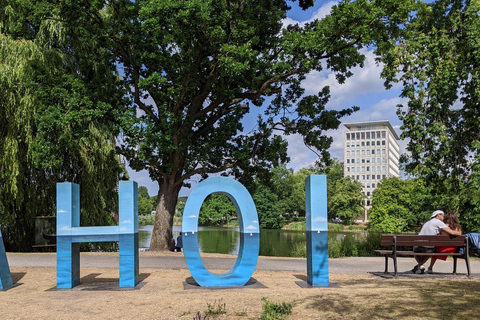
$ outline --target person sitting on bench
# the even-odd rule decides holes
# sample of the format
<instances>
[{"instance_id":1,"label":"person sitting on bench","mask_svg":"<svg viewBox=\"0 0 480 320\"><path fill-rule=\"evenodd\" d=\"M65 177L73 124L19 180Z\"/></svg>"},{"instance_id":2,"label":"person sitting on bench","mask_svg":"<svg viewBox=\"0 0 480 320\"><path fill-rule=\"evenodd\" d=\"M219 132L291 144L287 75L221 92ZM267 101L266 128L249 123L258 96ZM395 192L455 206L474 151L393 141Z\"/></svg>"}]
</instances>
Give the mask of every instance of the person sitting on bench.
<instances>
[{"instance_id":1,"label":"person sitting on bench","mask_svg":"<svg viewBox=\"0 0 480 320\"><path fill-rule=\"evenodd\" d=\"M443 222L445 214L442 210L437 210L432 213L429 221L424 224L419 234L420 235L437 235L443 232L449 235L461 235L463 232L451 229ZM419 273L423 274L425 271L425 267L422 265L427 262L430 257L426 256L415 256L415 260L417 261L417 265L411 270L414 273ZM435 247L415 246L413 249L414 252L422 253L429 252L435 252Z\"/></svg>"}]
</instances>

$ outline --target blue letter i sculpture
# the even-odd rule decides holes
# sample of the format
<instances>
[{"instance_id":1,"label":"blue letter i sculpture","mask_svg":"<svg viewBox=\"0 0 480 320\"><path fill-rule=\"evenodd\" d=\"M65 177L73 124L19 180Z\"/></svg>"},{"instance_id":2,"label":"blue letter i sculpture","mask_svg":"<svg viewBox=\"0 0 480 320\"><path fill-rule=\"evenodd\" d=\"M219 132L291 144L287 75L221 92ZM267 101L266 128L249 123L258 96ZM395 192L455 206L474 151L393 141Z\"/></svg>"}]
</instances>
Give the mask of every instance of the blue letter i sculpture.
<instances>
[{"instance_id":1,"label":"blue letter i sculpture","mask_svg":"<svg viewBox=\"0 0 480 320\"><path fill-rule=\"evenodd\" d=\"M327 188L326 175L312 175L306 178L306 220L307 242L307 283L312 286L329 286L328 239L327 206Z\"/></svg>"},{"instance_id":2,"label":"blue letter i sculpture","mask_svg":"<svg viewBox=\"0 0 480 320\"><path fill-rule=\"evenodd\" d=\"M57 288L65 289L72 288L80 283L80 242L119 242L119 287L135 287L139 281L138 225L138 187L136 182L130 181L121 181L119 185L119 226L111 226L80 227L80 192L78 184L65 182L57 184Z\"/></svg>"},{"instance_id":3,"label":"blue letter i sculpture","mask_svg":"<svg viewBox=\"0 0 480 320\"><path fill-rule=\"evenodd\" d=\"M0 230L0 290L4 290L7 289L13 285L13 283L11 275L7 258L2 235Z\"/></svg>"}]
</instances>

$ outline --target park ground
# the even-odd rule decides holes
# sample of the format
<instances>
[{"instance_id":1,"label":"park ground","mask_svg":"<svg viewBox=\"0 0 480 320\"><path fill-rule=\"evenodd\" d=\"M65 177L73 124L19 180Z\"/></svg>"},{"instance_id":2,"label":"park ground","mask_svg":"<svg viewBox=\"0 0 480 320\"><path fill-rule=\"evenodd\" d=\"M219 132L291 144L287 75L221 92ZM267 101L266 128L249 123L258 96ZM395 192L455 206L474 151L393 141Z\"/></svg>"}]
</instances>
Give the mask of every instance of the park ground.
<instances>
[{"instance_id":1,"label":"park ground","mask_svg":"<svg viewBox=\"0 0 480 320\"><path fill-rule=\"evenodd\" d=\"M480 279L476 264L473 270L474 276L470 279L463 275L456 276L446 273L434 276L403 273L396 279L376 275L361 269L344 273L330 272L330 288L303 288L296 283L306 281L306 273L297 271L256 270L252 277L258 281L257 286L250 286L240 289L194 289L184 283L192 277L187 268L164 269L140 267L140 284L134 289L119 289L118 284L118 270L115 266L98 268L81 268L81 285L69 290L56 290L56 271L54 267L22 267L15 264L10 267L15 286L0 293L0 319L193 319L199 311L203 316L210 306L217 310L219 305L224 306L225 315L211 316L207 319L258 319L264 304L261 298L265 297L271 302L293 304L292 312L286 319L459 319L479 318L480 313ZM380 264L376 270L382 270L384 260L379 256L376 261ZM225 270L211 270L215 272L225 272Z\"/></svg>"}]
</instances>

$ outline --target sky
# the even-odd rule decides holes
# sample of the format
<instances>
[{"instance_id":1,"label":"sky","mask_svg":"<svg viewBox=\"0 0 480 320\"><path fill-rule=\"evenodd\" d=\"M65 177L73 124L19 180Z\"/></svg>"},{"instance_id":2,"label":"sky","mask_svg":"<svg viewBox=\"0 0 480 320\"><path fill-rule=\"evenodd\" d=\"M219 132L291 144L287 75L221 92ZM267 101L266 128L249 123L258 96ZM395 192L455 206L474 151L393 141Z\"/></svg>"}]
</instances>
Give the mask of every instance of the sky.
<instances>
[{"instance_id":1,"label":"sky","mask_svg":"<svg viewBox=\"0 0 480 320\"><path fill-rule=\"evenodd\" d=\"M346 129L343 123L350 123L370 121L379 121L388 120L399 135L401 122L396 114L397 105L405 104L405 100L399 97L401 88L397 86L389 90L384 89L383 81L380 77L382 66L376 63L373 51L366 49L362 51L366 58L363 68L357 67L351 69L354 75L341 85L336 82L334 74L327 69L320 72L313 72L309 74L303 84L307 94L316 94L326 85L330 86L331 98L326 108L338 110L355 105L361 107L359 111L341 119L342 123L337 130L330 130L325 132L334 139L329 151L332 157L343 161L343 134ZM288 153L290 161L286 166L296 171L302 168L307 167L315 163L318 156L304 145L300 135L292 135L285 137L289 144ZM305 11L301 10L298 6L298 2L291 4L292 9L283 23L287 25L296 23L301 24L324 16L329 13L332 6L338 2L317 0L314 6ZM150 195L156 195L158 191L158 184L150 179L146 171L136 172L128 168L130 179L136 181L138 185L147 187ZM246 132L254 128L256 124L256 116L247 116L243 124ZM399 141L401 154L405 151L406 141ZM191 190L185 188L180 192L180 196L187 196ZM189 180L193 187L198 183L198 179Z\"/></svg>"}]
</instances>

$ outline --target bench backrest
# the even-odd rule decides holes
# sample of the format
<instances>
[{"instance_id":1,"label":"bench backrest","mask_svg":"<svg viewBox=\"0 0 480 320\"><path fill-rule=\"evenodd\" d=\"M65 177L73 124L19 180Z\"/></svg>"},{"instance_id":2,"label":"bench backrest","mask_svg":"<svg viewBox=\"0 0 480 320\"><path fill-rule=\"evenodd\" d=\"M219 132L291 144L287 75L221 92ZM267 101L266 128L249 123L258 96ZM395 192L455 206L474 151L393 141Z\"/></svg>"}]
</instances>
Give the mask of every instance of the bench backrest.
<instances>
[{"instance_id":1,"label":"bench backrest","mask_svg":"<svg viewBox=\"0 0 480 320\"><path fill-rule=\"evenodd\" d=\"M394 236L396 239L396 245L399 246L461 246L465 246L466 242L466 236L464 235L457 236L441 235L382 235L381 242L382 246L394 246Z\"/></svg>"}]
</instances>

